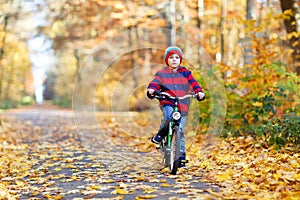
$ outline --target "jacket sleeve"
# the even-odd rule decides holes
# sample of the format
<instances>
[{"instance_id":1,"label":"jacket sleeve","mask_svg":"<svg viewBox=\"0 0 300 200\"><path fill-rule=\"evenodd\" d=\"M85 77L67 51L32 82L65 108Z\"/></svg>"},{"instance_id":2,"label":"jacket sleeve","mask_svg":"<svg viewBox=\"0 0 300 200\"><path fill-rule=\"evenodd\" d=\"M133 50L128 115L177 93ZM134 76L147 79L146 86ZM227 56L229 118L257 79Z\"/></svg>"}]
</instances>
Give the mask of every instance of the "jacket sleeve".
<instances>
[{"instance_id":1,"label":"jacket sleeve","mask_svg":"<svg viewBox=\"0 0 300 200\"><path fill-rule=\"evenodd\" d=\"M188 73L187 79L190 85L194 92L194 93L203 92L201 86L199 84L194 78L190 70Z\"/></svg>"},{"instance_id":2,"label":"jacket sleeve","mask_svg":"<svg viewBox=\"0 0 300 200\"><path fill-rule=\"evenodd\" d=\"M160 74L157 72L155 75L154 79L150 82L147 88L148 89L155 89L153 90L157 91L161 89L162 82L161 79L162 81Z\"/></svg>"}]
</instances>

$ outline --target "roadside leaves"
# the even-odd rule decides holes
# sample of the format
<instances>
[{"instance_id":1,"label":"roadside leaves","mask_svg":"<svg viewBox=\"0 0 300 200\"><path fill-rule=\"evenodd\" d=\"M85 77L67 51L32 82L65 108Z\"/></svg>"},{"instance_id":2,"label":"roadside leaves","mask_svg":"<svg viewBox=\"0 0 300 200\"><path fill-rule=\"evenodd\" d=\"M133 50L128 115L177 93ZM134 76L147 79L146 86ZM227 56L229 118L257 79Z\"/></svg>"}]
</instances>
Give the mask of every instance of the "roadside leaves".
<instances>
[{"instance_id":1,"label":"roadside leaves","mask_svg":"<svg viewBox=\"0 0 300 200\"><path fill-rule=\"evenodd\" d=\"M200 146L194 146L192 156L203 155L199 160L192 160L192 164L199 165L203 170L204 181L206 181L217 184L220 190L219 193L223 198L229 198L234 197L242 199L296 199L300 197L300 170L299 166L300 156L299 152L291 152L287 150L276 151L272 148L267 149L262 147L263 141L259 141L249 136L250 137L229 138L231 139L221 140L216 138L207 140L207 144ZM198 173L193 170L193 174Z\"/></svg>"}]
</instances>

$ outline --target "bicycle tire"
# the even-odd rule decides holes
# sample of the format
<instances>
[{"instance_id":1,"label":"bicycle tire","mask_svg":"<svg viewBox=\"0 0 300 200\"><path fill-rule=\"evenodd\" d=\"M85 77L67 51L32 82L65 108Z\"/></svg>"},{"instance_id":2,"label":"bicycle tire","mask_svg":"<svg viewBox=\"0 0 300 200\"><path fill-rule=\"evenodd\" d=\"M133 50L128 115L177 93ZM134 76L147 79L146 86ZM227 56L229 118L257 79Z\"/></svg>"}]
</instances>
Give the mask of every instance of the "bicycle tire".
<instances>
[{"instance_id":1,"label":"bicycle tire","mask_svg":"<svg viewBox=\"0 0 300 200\"><path fill-rule=\"evenodd\" d=\"M180 130L181 129L177 126L174 127L174 132L172 136L171 142L170 153L170 167L169 165L170 170L170 174L174 175L176 174L180 164Z\"/></svg>"},{"instance_id":2,"label":"bicycle tire","mask_svg":"<svg viewBox=\"0 0 300 200\"><path fill-rule=\"evenodd\" d=\"M170 150L169 150L167 145L163 144L161 144L162 156L164 167L168 167L170 165L169 161L170 163Z\"/></svg>"}]
</instances>

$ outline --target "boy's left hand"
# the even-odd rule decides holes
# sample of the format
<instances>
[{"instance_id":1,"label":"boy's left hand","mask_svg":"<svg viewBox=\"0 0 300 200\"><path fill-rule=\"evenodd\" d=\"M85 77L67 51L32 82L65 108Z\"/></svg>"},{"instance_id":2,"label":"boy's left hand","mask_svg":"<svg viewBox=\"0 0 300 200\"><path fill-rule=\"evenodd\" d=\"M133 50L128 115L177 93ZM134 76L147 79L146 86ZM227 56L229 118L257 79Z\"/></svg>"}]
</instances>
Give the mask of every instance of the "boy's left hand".
<instances>
[{"instance_id":1,"label":"boy's left hand","mask_svg":"<svg viewBox=\"0 0 300 200\"><path fill-rule=\"evenodd\" d=\"M198 91L197 96L199 100L203 100L205 97L205 93L201 92L199 92Z\"/></svg>"}]
</instances>

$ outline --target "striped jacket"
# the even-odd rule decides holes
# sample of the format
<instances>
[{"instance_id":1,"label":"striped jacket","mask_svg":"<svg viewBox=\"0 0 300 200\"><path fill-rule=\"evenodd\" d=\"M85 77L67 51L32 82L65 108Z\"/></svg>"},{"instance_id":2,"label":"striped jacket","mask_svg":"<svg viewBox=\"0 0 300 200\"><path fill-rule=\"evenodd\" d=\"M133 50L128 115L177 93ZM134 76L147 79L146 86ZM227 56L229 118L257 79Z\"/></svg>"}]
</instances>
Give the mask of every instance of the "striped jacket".
<instances>
[{"instance_id":1,"label":"striped jacket","mask_svg":"<svg viewBox=\"0 0 300 200\"><path fill-rule=\"evenodd\" d=\"M202 89L199 84L194 78L192 75L191 71L185 68L186 67L179 66L177 70L175 71L166 66L161 70L156 73L154 79L149 83L148 88L149 89L153 89L157 91L159 90L162 91L169 93L170 95L177 96L183 96L189 93L192 89L195 93L202 92ZM189 99L179 100L179 110L181 111L182 115L186 116L188 113L190 100ZM165 100L160 100L160 105L163 106L169 105L173 106L174 102L173 101L168 99L169 100L163 99Z\"/></svg>"}]
</instances>

